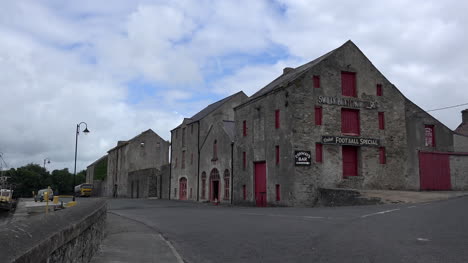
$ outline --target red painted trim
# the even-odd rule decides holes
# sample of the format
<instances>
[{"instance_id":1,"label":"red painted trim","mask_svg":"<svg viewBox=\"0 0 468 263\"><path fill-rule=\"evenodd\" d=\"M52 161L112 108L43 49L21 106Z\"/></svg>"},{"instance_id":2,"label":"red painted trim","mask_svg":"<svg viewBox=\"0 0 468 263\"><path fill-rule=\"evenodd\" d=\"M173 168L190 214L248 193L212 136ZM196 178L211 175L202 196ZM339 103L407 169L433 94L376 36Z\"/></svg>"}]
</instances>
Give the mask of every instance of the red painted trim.
<instances>
[{"instance_id":1,"label":"red painted trim","mask_svg":"<svg viewBox=\"0 0 468 263\"><path fill-rule=\"evenodd\" d=\"M320 76L314 75L313 78L313 84L314 88L320 88Z\"/></svg>"},{"instance_id":2,"label":"red painted trim","mask_svg":"<svg viewBox=\"0 0 468 263\"><path fill-rule=\"evenodd\" d=\"M244 120L243 123L243 135L244 137L247 136L247 127L246 120Z\"/></svg>"},{"instance_id":3,"label":"red painted trim","mask_svg":"<svg viewBox=\"0 0 468 263\"><path fill-rule=\"evenodd\" d=\"M278 109L276 110L275 111L275 127L276 129L280 128L280 110Z\"/></svg>"},{"instance_id":4,"label":"red painted trim","mask_svg":"<svg viewBox=\"0 0 468 263\"><path fill-rule=\"evenodd\" d=\"M380 130L384 130L385 128L385 123L384 112L378 112L379 128Z\"/></svg>"},{"instance_id":5,"label":"red painted trim","mask_svg":"<svg viewBox=\"0 0 468 263\"><path fill-rule=\"evenodd\" d=\"M386 154L385 147L379 147L379 158L380 164L386 164Z\"/></svg>"},{"instance_id":6,"label":"red painted trim","mask_svg":"<svg viewBox=\"0 0 468 263\"><path fill-rule=\"evenodd\" d=\"M246 158L246 152L243 152L243 170L247 169L246 168L247 161Z\"/></svg>"},{"instance_id":7,"label":"red painted trim","mask_svg":"<svg viewBox=\"0 0 468 263\"><path fill-rule=\"evenodd\" d=\"M281 200L280 185L278 184L276 184L276 201L280 201Z\"/></svg>"},{"instance_id":8,"label":"red painted trim","mask_svg":"<svg viewBox=\"0 0 468 263\"><path fill-rule=\"evenodd\" d=\"M316 162L318 163L322 163L323 161L323 145L320 143L316 143Z\"/></svg>"},{"instance_id":9,"label":"red painted trim","mask_svg":"<svg viewBox=\"0 0 468 263\"><path fill-rule=\"evenodd\" d=\"M316 106L315 109L315 125L320 126L318 125L322 125L322 107Z\"/></svg>"},{"instance_id":10,"label":"red painted trim","mask_svg":"<svg viewBox=\"0 0 468 263\"><path fill-rule=\"evenodd\" d=\"M280 162L280 148L278 144L277 146L275 146L276 162L277 166Z\"/></svg>"},{"instance_id":11,"label":"red painted trim","mask_svg":"<svg viewBox=\"0 0 468 263\"><path fill-rule=\"evenodd\" d=\"M382 84L377 84L376 87L376 94L377 96L381 96L383 95L382 88Z\"/></svg>"},{"instance_id":12,"label":"red painted trim","mask_svg":"<svg viewBox=\"0 0 468 263\"><path fill-rule=\"evenodd\" d=\"M468 156L468 152L448 152L432 151L423 151L419 150L418 153L430 153L434 154L449 155L466 156Z\"/></svg>"}]
</instances>

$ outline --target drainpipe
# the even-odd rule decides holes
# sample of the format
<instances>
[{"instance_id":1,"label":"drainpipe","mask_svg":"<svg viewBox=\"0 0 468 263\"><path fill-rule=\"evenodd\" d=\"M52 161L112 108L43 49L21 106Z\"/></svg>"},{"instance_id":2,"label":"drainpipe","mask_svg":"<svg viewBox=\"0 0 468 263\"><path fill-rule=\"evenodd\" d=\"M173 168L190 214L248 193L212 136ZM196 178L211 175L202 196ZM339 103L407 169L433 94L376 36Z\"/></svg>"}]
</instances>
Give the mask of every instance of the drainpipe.
<instances>
[{"instance_id":1,"label":"drainpipe","mask_svg":"<svg viewBox=\"0 0 468 263\"><path fill-rule=\"evenodd\" d=\"M233 203L233 192L234 176L234 171L233 166L234 168L233 161L233 152L234 142L231 142L231 183L230 196L231 194L230 199L231 206Z\"/></svg>"},{"instance_id":2,"label":"drainpipe","mask_svg":"<svg viewBox=\"0 0 468 263\"><path fill-rule=\"evenodd\" d=\"M198 151L197 158L197 164L198 162L197 169L197 202L199 202L199 190L200 170L200 148L199 144L200 140L200 123L201 122L197 121L197 131L198 129L197 136L197 153Z\"/></svg>"},{"instance_id":3,"label":"drainpipe","mask_svg":"<svg viewBox=\"0 0 468 263\"><path fill-rule=\"evenodd\" d=\"M172 137L172 131L171 134L171 142L169 143L170 149L170 163L169 161L170 168L169 185L168 183L169 187L169 189L168 194L169 192L168 200L172 199L171 198L171 189L172 173L172 165L173 155L172 140L173 142Z\"/></svg>"}]
</instances>

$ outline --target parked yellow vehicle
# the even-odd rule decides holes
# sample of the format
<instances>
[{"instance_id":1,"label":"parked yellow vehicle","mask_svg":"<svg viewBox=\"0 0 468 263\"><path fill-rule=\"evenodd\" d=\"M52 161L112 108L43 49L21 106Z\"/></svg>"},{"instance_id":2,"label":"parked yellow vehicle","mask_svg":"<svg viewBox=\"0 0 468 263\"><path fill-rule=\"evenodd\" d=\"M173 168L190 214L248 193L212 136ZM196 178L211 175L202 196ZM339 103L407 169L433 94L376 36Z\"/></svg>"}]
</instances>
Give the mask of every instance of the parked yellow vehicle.
<instances>
[{"instance_id":1,"label":"parked yellow vehicle","mask_svg":"<svg viewBox=\"0 0 468 263\"><path fill-rule=\"evenodd\" d=\"M87 197L91 196L92 192L93 186L92 184L81 184L76 186L75 187L75 196L86 197Z\"/></svg>"},{"instance_id":2,"label":"parked yellow vehicle","mask_svg":"<svg viewBox=\"0 0 468 263\"><path fill-rule=\"evenodd\" d=\"M0 189L0 209L7 210L11 210L14 206L15 203L12 197L13 193L13 190L7 189Z\"/></svg>"}]
</instances>

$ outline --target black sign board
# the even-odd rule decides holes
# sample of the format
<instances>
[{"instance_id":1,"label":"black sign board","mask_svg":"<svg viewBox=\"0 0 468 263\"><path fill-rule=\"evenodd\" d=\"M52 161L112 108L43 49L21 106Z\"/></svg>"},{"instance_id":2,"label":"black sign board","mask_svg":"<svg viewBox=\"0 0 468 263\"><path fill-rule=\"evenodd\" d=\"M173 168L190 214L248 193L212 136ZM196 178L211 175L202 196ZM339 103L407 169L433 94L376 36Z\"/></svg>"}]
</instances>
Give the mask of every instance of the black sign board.
<instances>
[{"instance_id":1,"label":"black sign board","mask_svg":"<svg viewBox=\"0 0 468 263\"><path fill-rule=\"evenodd\" d=\"M295 151L295 165L298 166L310 166L311 164L311 152L309 151Z\"/></svg>"},{"instance_id":2,"label":"black sign board","mask_svg":"<svg viewBox=\"0 0 468 263\"><path fill-rule=\"evenodd\" d=\"M329 136L322 136L322 143L325 144L349 145L354 146L378 146L381 144L380 143L379 139L364 138L354 137Z\"/></svg>"}]
</instances>

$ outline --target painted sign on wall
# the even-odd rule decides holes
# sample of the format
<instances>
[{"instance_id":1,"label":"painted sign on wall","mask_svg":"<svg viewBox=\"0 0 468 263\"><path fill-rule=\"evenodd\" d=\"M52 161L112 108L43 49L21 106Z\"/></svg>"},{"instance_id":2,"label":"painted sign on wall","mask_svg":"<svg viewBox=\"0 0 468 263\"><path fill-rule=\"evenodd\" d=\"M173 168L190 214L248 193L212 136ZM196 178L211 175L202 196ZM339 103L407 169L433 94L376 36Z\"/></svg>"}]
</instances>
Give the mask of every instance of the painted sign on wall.
<instances>
[{"instance_id":1,"label":"painted sign on wall","mask_svg":"<svg viewBox=\"0 0 468 263\"><path fill-rule=\"evenodd\" d=\"M311 164L311 152L309 151L295 151L295 165L298 166L310 166Z\"/></svg>"},{"instance_id":2,"label":"painted sign on wall","mask_svg":"<svg viewBox=\"0 0 468 263\"><path fill-rule=\"evenodd\" d=\"M355 108L378 109L377 108L378 105L376 101L363 101L347 98L333 97L319 96L318 99L318 103L323 104L335 105L348 107Z\"/></svg>"},{"instance_id":3,"label":"painted sign on wall","mask_svg":"<svg viewBox=\"0 0 468 263\"><path fill-rule=\"evenodd\" d=\"M330 136L322 136L322 143L325 144L349 145L354 146L378 146L381 144L380 143L379 139L366 138L352 137Z\"/></svg>"}]
</instances>

